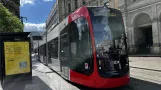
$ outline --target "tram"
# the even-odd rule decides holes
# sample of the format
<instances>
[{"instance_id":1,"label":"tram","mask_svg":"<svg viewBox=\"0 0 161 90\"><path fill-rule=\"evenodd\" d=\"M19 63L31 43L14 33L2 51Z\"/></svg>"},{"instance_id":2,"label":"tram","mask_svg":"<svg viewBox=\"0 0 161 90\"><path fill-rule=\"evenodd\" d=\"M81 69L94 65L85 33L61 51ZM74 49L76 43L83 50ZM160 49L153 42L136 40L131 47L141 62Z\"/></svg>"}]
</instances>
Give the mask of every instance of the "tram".
<instances>
[{"instance_id":1,"label":"tram","mask_svg":"<svg viewBox=\"0 0 161 90\"><path fill-rule=\"evenodd\" d=\"M72 13L58 25L47 34L47 40L45 36L43 40L39 41L39 46L37 47L39 52L39 57L41 62L47 64L50 68L54 70L58 73L64 78L72 82L89 87L96 88L113 88L127 85L130 79L129 70L129 62L127 49L127 45L125 31L122 15L120 11L112 8L102 7L87 7L83 6L78 9Z\"/></svg>"}]
</instances>

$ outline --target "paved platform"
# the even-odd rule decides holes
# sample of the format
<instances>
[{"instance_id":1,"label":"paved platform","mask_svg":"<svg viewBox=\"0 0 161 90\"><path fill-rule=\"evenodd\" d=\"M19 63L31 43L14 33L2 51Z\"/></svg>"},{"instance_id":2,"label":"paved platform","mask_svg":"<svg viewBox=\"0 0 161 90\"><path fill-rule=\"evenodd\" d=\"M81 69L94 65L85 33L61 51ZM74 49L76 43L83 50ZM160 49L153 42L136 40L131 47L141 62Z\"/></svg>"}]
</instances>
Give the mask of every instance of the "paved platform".
<instances>
[{"instance_id":1,"label":"paved platform","mask_svg":"<svg viewBox=\"0 0 161 90\"><path fill-rule=\"evenodd\" d=\"M130 71L131 77L131 81L129 85L123 87L112 89L103 89L106 90L161 90L161 58L151 57L129 57L130 61L131 73ZM33 60L33 77L32 81L24 81L10 84L7 86L3 87L2 86L0 90L95 90L91 88L84 87L79 85L73 84L65 80L57 74L41 63L35 60ZM95 89L97 90L101 90L99 89Z\"/></svg>"},{"instance_id":2,"label":"paved platform","mask_svg":"<svg viewBox=\"0 0 161 90\"><path fill-rule=\"evenodd\" d=\"M159 84L161 84L161 58L157 57L130 57L129 60L130 58L130 63L131 77L133 77L143 80Z\"/></svg>"}]
</instances>

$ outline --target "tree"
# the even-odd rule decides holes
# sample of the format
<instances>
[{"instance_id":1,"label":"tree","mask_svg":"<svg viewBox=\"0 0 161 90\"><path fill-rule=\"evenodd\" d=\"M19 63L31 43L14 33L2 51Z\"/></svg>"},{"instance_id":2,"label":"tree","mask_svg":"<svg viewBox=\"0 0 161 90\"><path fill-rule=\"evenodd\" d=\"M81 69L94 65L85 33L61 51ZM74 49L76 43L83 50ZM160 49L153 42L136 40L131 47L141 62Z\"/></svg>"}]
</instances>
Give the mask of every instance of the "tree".
<instances>
[{"instance_id":1,"label":"tree","mask_svg":"<svg viewBox=\"0 0 161 90\"><path fill-rule=\"evenodd\" d=\"M6 8L0 3L0 32L22 32L23 30L23 25L19 19L20 18L18 18L11 13L10 13L8 9Z\"/></svg>"}]
</instances>

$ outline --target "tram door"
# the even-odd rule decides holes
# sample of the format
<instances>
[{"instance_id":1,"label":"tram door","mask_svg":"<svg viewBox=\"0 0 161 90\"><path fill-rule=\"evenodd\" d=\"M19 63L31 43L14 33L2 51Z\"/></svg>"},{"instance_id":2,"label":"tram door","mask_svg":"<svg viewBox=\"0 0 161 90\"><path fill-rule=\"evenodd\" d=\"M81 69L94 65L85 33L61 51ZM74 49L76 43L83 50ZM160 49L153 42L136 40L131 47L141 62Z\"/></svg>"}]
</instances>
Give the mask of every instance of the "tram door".
<instances>
[{"instance_id":1,"label":"tram door","mask_svg":"<svg viewBox=\"0 0 161 90\"><path fill-rule=\"evenodd\" d=\"M63 76L65 76L65 78L69 79L69 61L70 57L69 48L69 38L68 31L67 27L62 31L60 33L60 55L61 69Z\"/></svg>"}]
</instances>

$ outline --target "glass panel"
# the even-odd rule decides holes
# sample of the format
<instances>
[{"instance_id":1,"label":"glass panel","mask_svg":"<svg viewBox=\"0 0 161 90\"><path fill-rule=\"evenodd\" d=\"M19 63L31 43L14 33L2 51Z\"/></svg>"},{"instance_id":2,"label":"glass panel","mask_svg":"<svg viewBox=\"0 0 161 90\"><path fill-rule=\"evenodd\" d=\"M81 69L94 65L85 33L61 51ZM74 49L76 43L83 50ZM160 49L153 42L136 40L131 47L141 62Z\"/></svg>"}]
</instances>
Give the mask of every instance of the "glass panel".
<instances>
[{"instance_id":1,"label":"glass panel","mask_svg":"<svg viewBox=\"0 0 161 90\"><path fill-rule=\"evenodd\" d=\"M49 55L48 62L49 64L52 63L51 59L58 59L58 38L56 38L52 40L48 43L48 47Z\"/></svg>"},{"instance_id":2,"label":"glass panel","mask_svg":"<svg viewBox=\"0 0 161 90\"><path fill-rule=\"evenodd\" d=\"M92 64L92 59L91 57L92 55L91 40L88 26L87 21L84 17L82 17L78 19L71 23L71 27L69 28L71 28L69 32L70 32L70 41L71 51L70 49L71 53L71 60L72 60L71 64L71 68L76 71L81 73L88 74L86 75L91 74L93 65Z\"/></svg>"},{"instance_id":3,"label":"glass panel","mask_svg":"<svg viewBox=\"0 0 161 90\"><path fill-rule=\"evenodd\" d=\"M94 35L96 48L97 56L97 63L100 75L104 77L111 77L120 76L126 74L128 71L128 67L127 48L125 35L125 31L121 13L120 11L114 9L102 8L89 8L89 10L92 22Z\"/></svg>"},{"instance_id":4,"label":"glass panel","mask_svg":"<svg viewBox=\"0 0 161 90\"><path fill-rule=\"evenodd\" d=\"M66 32L65 34L61 35L61 39L60 37L61 41L61 46L60 48L61 52L60 50L61 56L68 57L69 55L69 47L68 36Z\"/></svg>"},{"instance_id":5,"label":"glass panel","mask_svg":"<svg viewBox=\"0 0 161 90\"><path fill-rule=\"evenodd\" d=\"M50 49L49 49L51 53L51 58L57 59L58 57L58 38L57 38L53 40L52 40L50 44Z\"/></svg>"},{"instance_id":6,"label":"glass panel","mask_svg":"<svg viewBox=\"0 0 161 90\"><path fill-rule=\"evenodd\" d=\"M60 32L60 55L61 69L65 76L67 77L67 75L66 75L68 71L67 72L69 65L70 60L69 62L70 58L70 56L69 47L70 49L69 44L69 38L68 27L69 26L65 27L65 29L62 29L64 30Z\"/></svg>"},{"instance_id":7,"label":"glass panel","mask_svg":"<svg viewBox=\"0 0 161 90\"><path fill-rule=\"evenodd\" d=\"M45 52L45 47L46 49L45 45L46 44L40 46L40 55L45 56L46 55Z\"/></svg>"}]
</instances>

